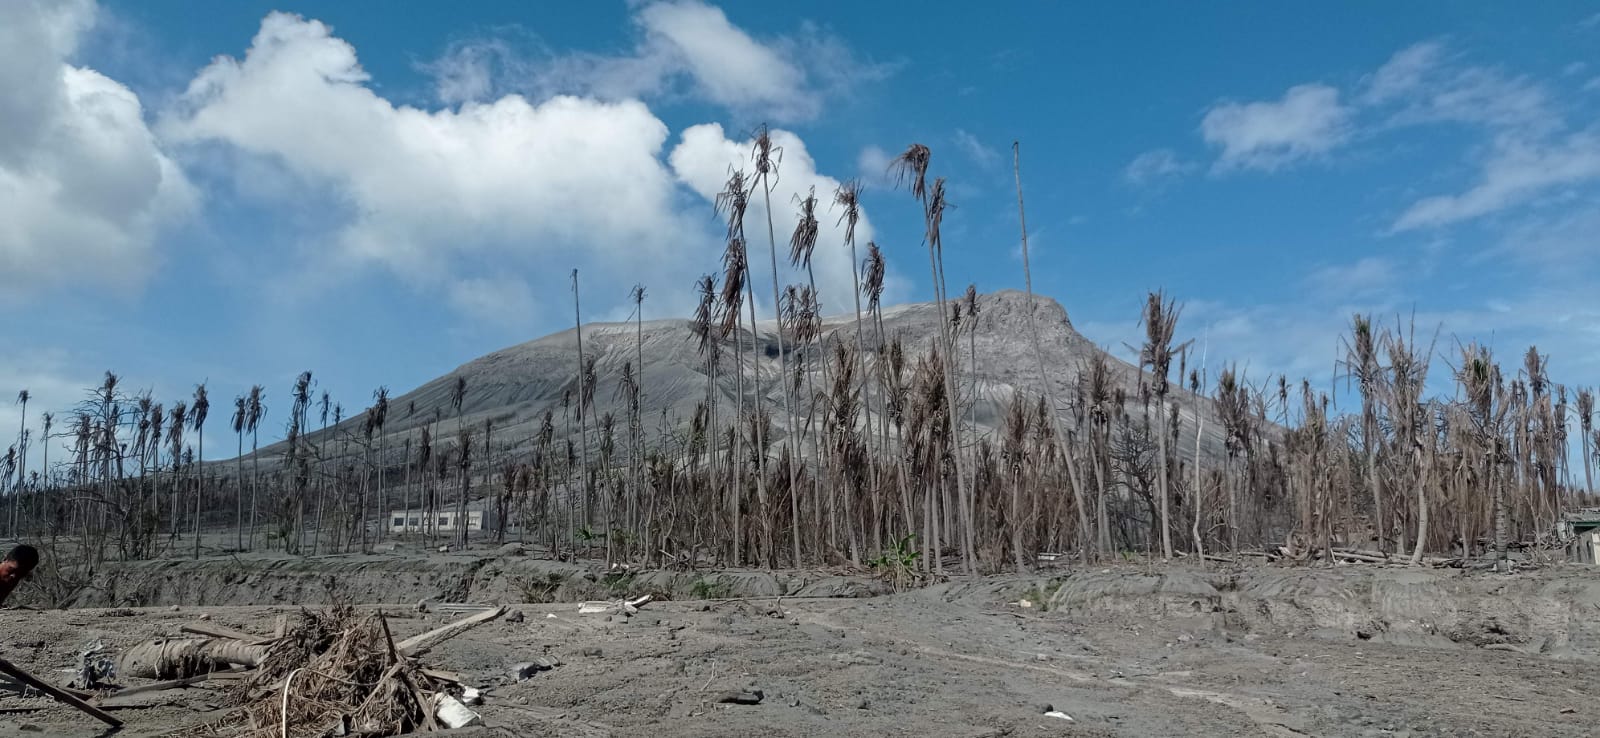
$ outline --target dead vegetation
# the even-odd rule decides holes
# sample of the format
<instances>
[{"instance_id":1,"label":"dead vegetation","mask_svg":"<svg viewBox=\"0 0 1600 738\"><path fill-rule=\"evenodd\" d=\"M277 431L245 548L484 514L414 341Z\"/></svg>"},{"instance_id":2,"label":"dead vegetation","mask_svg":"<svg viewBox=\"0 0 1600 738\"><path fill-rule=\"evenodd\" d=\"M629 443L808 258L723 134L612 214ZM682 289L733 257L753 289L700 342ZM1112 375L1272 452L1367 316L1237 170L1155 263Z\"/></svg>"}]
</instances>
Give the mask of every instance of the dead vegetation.
<instances>
[{"instance_id":1,"label":"dead vegetation","mask_svg":"<svg viewBox=\"0 0 1600 738\"><path fill-rule=\"evenodd\" d=\"M12 527L53 547L45 575L67 560L86 570L61 570L51 590L65 600L99 562L199 552L179 543L187 530L236 526L239 549L265 545L293 552L369 550L388 533L371 512L401 507L422 522L409 537L461 547L470 543L463 530L440 530L441 513L464 514L471 499L493 500L501 520L486 532L503 541L509 527L563 557L590 555L647 566L854 566L881 569L887 578L1030 568L1045 553L1101 561L1127 552L1210 557L1291 552L1291 561L1336 560L1340 550L1375 551L1382 559L1423 563L1430 554L1469 559L1550 543L1562 513L1587 503L1594 432L1592 393L1553 383L1547 356L1530 347L1517 366L1504 366L1488 347L1465 341L1446 351L1402 322L1355 316L1336 385L1327 389L1205 360L1205 347L1182 337L1181 306L1158 290L1144 302L1138 372L1124 371L1102 354L1077 367L1036 367L1043 393L1016 392L998 425L980 426L974 408L991 391L979 345L1001 304L968 288L966 299L949 299L942 256L946 188L927 146L912 145L896 160L895 173L921 212L939 320L926 346L885 332L881 301L886 273L881 249L868 243L851 328L823 329L815 285L777 283L777 236L768 230L779 331L759 331L745 217L755 195L764 200L781 161L764 135L752 153L753 176L734 170L716 203L728 240L722 274L702 277L694 325L706 393L691 417L649 428L643 340L618 385L626 418L596 411L597 363L584 349L580 314L572 382L527 446L494 445L494 418L466 424L462 403L476 389L457 376L447 407L428 408L403 443L390 443L383 429L394 413L385 388L355 424L323 393L319 429L313 432L311 374L296 379L281 460L249 454L267 411L260 386L235 401L239 461L207 466L188 449L205 416L127 392L113 373L71 417L72 457L30 480L8 466ZM818 197L799 200L800 226L789 240L791 265L807 270L815 247L855 248L853 226L840 244L817 244ZM832 198L851 225L861 217L862 188L847 182ZM1581 484L1568 467L1575 413L1584 470ZM1446 365L1454 395L1433 398L1425 391ZM1022 311L1032 326L1040 310L1030 293ZM634 287L635 319L643 319L644 289ZM261 514L274 532L258 535ZM206 407L203 386L191 406Z\"/></svg>"}]
</instances>

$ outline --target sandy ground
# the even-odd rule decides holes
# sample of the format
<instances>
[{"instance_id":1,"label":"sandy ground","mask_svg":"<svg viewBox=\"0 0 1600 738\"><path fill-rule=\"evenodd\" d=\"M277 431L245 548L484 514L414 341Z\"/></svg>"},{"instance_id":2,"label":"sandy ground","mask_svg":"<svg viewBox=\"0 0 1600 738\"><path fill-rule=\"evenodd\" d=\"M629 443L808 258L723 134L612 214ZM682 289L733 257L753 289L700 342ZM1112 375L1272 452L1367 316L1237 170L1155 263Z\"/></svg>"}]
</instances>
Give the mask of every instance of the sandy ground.
<instances>
[{"instance_id":1,"label":"sandy ground","mask_svg":"<svg viewBox=\"0 0 1600 738\"><path fill-rule=\"evenodd\" d=\"M1325 736L1600 736L1600 671L1584 639L1562 635L1563 650L1540 653L1538 632L1510 638L1518 645L1401 636L1402 628L1340 632L1285 618L1252 617L1196 600L1191 613L1178 579L1163 580L1164 594L1140 594L1126 583L1148 579L1135 572L1097 572L1095 597L1121 606L1085 606L1083 583L1006 578L960 581L902 594L862 599L807 598L652 602L633 617L579 614L573 603L515 605L525 621L489 623L447 642L423 659L428 665L461 673L488 691L481 712L488 726L461 735L590 736L1147 736L1158 735ZM169 633L205 612L214 623L263 634L285 606L0 612L3 656L49 679L63 679L82 648L95 640L116 648ZM117 712L129 724L121 735L152 736L217 719L229 701L222 689L197 688L163 693L145 707ZM100 728L85 716L40 699L0 699L0 736L98 736ZM1569 592L1591 587L1595 574L1573 570L1524 581L1523 588L1569 605ZM455 616L417 613L408 605L389 606L397 638L435 627ZM518 684L507 672L512 664L552 655L562 664ZM763 691L760 705L719 704L719 693L748 687ZM1465 594L1460 602L1441 603L1465 622ZM1466 589L1493 593L1504 586L1488 580ZM1528 601L1527 608L1547 612L1554 606Z\"/></svg>"}]
</instances>

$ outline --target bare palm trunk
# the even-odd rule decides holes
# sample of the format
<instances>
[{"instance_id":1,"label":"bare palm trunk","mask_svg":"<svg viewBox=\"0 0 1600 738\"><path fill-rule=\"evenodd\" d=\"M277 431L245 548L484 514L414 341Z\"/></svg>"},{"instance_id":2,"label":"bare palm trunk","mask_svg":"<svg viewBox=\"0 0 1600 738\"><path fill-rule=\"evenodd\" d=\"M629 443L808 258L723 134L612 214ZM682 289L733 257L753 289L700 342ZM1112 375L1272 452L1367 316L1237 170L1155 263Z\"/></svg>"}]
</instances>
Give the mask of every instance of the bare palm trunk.
<instances>
[{"instance_id":1,"label":"bare palm trunk","mask_svg":"<svg viewBox=\"0 0 1600 738\"><path fill-rule=\"evenodd\" d=\"M258 430L252 428L252 468L251 499L249 521L248 548L254 551L254 540L257 524L257 513L259 494L259 464L258 441Z\"/></svg>"},{"instance_id":2,"label":"bare palm trunk","mask_svg":"<svg viewBox=\"0 0 1600 738\"><path fill-rule=\"evenodd\" d=\"M1081 559L1087 564L1089 558L1089 526L1081 486L1075 483L1077 476L1067 434L1061 428L1058 407L1055 402L1043 355L1042 342L1037 323L1033 290L1031 286L1031 269L1022 185L1020 177L1020 142L1013 141L1014 175L1016 181L1027 306L1026 315L1036 367L1043 394L1049 410L1049 418L1053 435L1060 445L1060 452L1068 468L1079 525L1079 535L1082 542Z\"/></svg>"}]
</instances>

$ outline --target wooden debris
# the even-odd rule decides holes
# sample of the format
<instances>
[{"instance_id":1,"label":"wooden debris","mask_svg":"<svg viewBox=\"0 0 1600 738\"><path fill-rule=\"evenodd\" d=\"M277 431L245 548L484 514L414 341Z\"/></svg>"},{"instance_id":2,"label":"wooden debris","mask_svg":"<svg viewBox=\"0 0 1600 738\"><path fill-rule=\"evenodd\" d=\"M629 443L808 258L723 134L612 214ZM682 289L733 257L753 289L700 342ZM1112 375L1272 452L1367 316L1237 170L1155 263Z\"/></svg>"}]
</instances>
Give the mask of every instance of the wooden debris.
<instances>
[{"instance_id":1,"label":"wooden debris","mask_svg":"<svg viewBox=\"0 0 1600 738\"><path fill-rule=\"evenodd\" d=\"M227 638L206 639L167 639L147 641L124 650L117 658L117 673L124 677L164 679L179 679L213 671L226 669L234 664L250 667L259 667L269 654L269 647Z\"/></svg>"},{"instance_id":2,"label":"wooden debris","mask_svg":"<svg viewBox=\"0 0 1600 738\"><path fill-rule=\"evenodd\" d=\"M102 710L55 686L42 681L4 659L0 659L0 672L5 674L63 703L73 707L93 717L114 729L119 729L124 725L121 721Z\"/></svg>"},{"instance_id":3,"label":"wooden debris","mask_svg":"<svg viewBox=\"0 0 1600 738\"><path fill-rule=\"evenodd\" d=\"M502 605L493 609L458 620L441 627L407 639L397 644L400 654L407 656L412 656L425 651L442 642L471 628L499 617L506 612L507 607Z\"/></svg>"},{"instance_id":4,"label":"wooden debris","mask_svg":"<svg viewBox=\"0 0 1600 738\"><path fill-rule=\"evenodd\" d=\"M229 639L248 643L269 642L276 638L266 638L227 628L223 626L203 622L187 624L180 627L181 632L205 636L209 638L218 638Z\"/></svg>"},{"instance_id":5,"label":"wooden debris","mask_svg":"<svg viewBox=\"0 0 1600 738\"><path fill-rule=\"evenodd\" d=\"M759 689L745 689L743 690L733 690L721 693L717 698L715 702L727 704L752 705L760 704L764 698L764 692Z\"/></svg>"}]
</instances>

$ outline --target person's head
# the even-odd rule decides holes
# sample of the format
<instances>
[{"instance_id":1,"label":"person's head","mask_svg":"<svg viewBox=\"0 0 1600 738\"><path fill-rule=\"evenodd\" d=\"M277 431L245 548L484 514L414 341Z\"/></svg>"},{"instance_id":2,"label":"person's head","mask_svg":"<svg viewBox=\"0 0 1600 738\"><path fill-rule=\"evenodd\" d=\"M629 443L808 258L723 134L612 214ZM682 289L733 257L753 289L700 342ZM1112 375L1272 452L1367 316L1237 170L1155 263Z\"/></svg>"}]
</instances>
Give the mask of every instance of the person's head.
<instances>
[{"instance_id":1,"label":"person's head","mask_svg":"<svg viewBox=\"0 0 1600 738\"><path fill-rule=\"evenodd\" d=\"M39 560L39 555L35 547L23 544L13 548L6 554L4 561L12 564L24 571L30 571L36 566Z\"/></svg>"}]
</instances>

